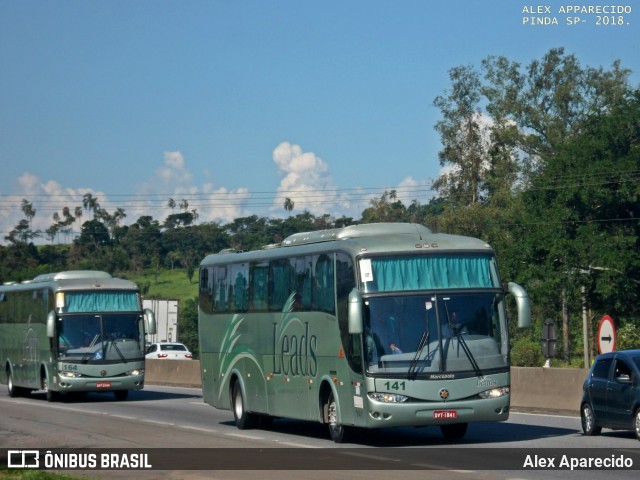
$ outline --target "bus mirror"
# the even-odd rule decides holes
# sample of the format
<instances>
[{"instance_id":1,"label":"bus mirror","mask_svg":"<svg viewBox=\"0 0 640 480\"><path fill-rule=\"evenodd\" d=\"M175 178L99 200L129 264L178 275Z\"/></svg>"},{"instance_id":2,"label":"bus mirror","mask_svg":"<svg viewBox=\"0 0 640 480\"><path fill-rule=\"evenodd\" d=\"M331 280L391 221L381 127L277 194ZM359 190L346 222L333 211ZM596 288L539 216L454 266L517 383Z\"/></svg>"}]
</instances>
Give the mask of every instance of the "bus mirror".
<instances>
[{"instance_id":1,"label":"bus mirror","mask_svg":"<svg viewBox=\"0 0 640 480\"><path fill-rule=\"evenodd\" d=\"M144 312L145 328L146 334L153 335L157 333L156 322L155 315L153 311L149 309L145 309Z\"/></svg>"},{"instance_id":2,"label":"bus mirror","mask_svg":"<svg viewBox=\"0 0 640 480\"><path fill-rule=\"evenodd\" d=\"M55 327L56 317L55 310L54 312L53 310L48 313L47 318L47 322L46 326L47 336L49 338L54 338L55 336Z\"/></svg>"},{"instance_id":3,"label":"bus mirror","mask_svg":"<svg viewBox=\"0 0 640 480\"><path fill-rule=\"evenodd\" d=\"M524 289L519 285L509 281L508 286L509 292L515 297L518 314L518 328L531 327L531 309L528 295Z\"/></svg>"},{"instance_id":4,"label":"bus mirror","mask_svg":"<svg viewBox=\"0 0 640 480\"><path fill-rule=\"evenodd\" d=\"M363 305L362 294L355 288L350 292L348 302L349 302L348 309L348 326L350 334L363 334L363 329L362 306Z\"/></svg>"}]
</instances>

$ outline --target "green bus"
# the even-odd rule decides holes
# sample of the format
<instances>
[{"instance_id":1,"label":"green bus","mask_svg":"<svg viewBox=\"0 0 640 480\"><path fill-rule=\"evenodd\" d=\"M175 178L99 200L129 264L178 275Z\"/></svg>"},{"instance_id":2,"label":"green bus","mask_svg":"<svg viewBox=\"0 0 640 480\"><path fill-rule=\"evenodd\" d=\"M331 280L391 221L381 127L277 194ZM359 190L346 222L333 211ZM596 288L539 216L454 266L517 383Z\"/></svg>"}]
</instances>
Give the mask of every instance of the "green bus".
<instances>
[{"instance_id":1,"label":"green bus","mask_svg":"<svg viewBox=\"0 0 640 480\"><path fill-rule=\"evenodd\" d=\"M34 280L19 283L9 282L0 286L0 358L4 365L0 373L11 397L37 390L45 391L47 400L54 401L60 393L75 394L112 391L117 400L126 400L129 390L142 389L144 385L145 353L145 335L155 333L155 317L150 310L143 311L139 289L132 281L114 278L106 272L94 271L67 271L37 276Z\"/></svg>"},{"instance_id":2,"label":"green bus","mask_svg":"<svg viewBox=\"0 0 640 480\"><path fill-rule=\"evenodd\" d=\"M355 427L368 428L438 425L446 438L463 438L469 422L504 421L509 417L510 393L509 337L504 294L514 294L520 328L531 324L528 294L517 283L501 284L494 252L484 241L467 237L434 233L418 224L365 224L330 230L292 234L280 244L249 252L225 251L205 257L200 265L199 296L199 335L203 396L206 403L221 409L232 409L238 429L259 426L279 417L317 421L327 425L332 440L341 443Z\"/></svg>"}]
</instances>

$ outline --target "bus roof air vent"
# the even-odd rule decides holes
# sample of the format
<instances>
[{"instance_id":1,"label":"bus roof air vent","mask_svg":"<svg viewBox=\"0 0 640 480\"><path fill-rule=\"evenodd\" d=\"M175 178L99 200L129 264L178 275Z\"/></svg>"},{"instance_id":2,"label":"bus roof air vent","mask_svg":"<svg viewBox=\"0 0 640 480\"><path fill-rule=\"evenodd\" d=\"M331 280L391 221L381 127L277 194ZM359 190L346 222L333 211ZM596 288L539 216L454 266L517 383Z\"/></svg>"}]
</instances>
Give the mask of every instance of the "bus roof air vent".
<instances>
[{"instance_id":1,"label":"bus roof air vent","mask_svg":"<svg viewBox=\"0 0 640 480\"><path fill-rule=\"evenodd\" d=\"M336 240L346 240L351 238L355 238L386 235L393 236L405 235L409 236L413 236L418 240L423 240L433 232L430 229L419 224L405 223L373 223L367 224L353 225L342 228L297 233L289 236L282 242L283 246L290 246L322 242Z\"/></svg>"},{"instance_id":2,"label":"bus roof air vent","mask_svg":"<svg viewBox=\"0 0 640 480\"><path fill-rule=\"evenodd\" d=\"M76 279L107 279L112 277L109 273L101 271L85 270L78 270L74 271L66 271L39 275L32 281L37 282L41 282Z\"/></svg>"}]
</instances>

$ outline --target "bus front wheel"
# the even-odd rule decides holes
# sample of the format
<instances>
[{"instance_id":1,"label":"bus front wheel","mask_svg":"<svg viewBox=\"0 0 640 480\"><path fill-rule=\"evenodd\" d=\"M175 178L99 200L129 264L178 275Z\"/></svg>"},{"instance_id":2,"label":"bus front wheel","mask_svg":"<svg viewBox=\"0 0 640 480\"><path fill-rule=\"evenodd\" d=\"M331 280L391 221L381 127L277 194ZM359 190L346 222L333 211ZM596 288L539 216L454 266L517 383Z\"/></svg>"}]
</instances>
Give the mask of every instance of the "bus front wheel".
<instances>
[{"instance_id":1,"label":"bus front wheel","mask_svg":"<svg viewBox=\"0 0 640 480\"><path fill-rule=\"evenodd\" d=\"M41 382L41 389L45 391L46 401L50 402L58 401L60 393L56 391L52 391L49 387L48 373L44 367L42 371Z\"/></svg>"},{"instance_id":2,"label":"bus front wheel","mask_svg":"<svg viewBox=\"0 0 640 480\"><path fill-rule=\"evenodd\" d=\"M241 388L238 383L235 383L232 392L232 406L235 422L238 429L243 430L252 428L255 422L255 418L253 414L247 412Z\"/></svg>"},{"instance_id":3,"label":"bus front wheel","mask_svg":"<svg viewBox=\"0 0 640 480\"><path fill-rule=\"evenodd\" d=\"M340 423L338 419L338 409L336 400L332 392L329 396L327 404L327 420L331 439L336 443L344 443L347 439L349 433L349 429Z\"/></svg>"},{"instance_id":4,"label":"bus front wheel","mask_svg":"<svg viewBox=\"0 0 640 480\"><path fill-rule=\"evenodd\" d=\"M466 433L468 425L467 423L460 423L458 424L449 424L440 426L441 431L445 439L450 440L458 440L463 438Z\"/></svg>"},{"instance_id":5,"label":"bus front wheel","mask_svg":"<svg viewBox=\"0 0 640 480\"><path fill-rule=\"evenodd\" d=\"M127 400L129 392L128 390L118 390L113 392L116 400L119 401L123 401Z\"/></svg>"}]
</instances>

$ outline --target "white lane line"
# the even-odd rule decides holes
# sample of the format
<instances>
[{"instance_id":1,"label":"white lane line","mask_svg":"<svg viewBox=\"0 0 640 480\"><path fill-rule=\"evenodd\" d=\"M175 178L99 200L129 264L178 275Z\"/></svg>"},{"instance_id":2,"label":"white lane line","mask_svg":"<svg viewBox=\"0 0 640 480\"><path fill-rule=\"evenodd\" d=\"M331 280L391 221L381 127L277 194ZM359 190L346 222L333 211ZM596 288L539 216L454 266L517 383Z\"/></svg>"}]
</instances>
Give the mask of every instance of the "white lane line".
<instances>
[{"instance_id":1,"label":"white lane line","mask_svg":"<svg viewBox=\"0 0 640 480\"><path fill-rule=\"evenodd\" d=\"M155 424L165 426L175 426L175 424L163 421L159 421L147 419L141 419L140 421L147 423Z\"/></svg>"},{"instance_id":2,"label":"white lane line","mask_svg":"<svg viewBox=\"0 0 640 480\"><path fill-rule=\"evenodd\" d=\"M219 433L218 430L205 428L192 426L184 425L178 425L178 428L197 431L207 433L215 433L215 434Z\"/></svg>"},{"instance_id":3,"label":"white lane line","mask_svg":"<svg viewBox=\"0 0 640 480\"><path fill-rule=\"evenodd\" d=\"M249 435L232 433L225 433L225 435L244 439L257 440L265 440L265 438L263 437Z\"/></svg>"},{"instance_id":4,"label":"white lane line","mask_svg":"<svg viewBox=\"0 0 640 480\"><path fill-rule=\"evenodd\" d=\"M284 442L277 440L273 440L280 445L303 448L314 449L324 448L325 447L309 445L291 442Z\"/></svg>"}]
</instances>

